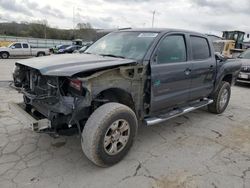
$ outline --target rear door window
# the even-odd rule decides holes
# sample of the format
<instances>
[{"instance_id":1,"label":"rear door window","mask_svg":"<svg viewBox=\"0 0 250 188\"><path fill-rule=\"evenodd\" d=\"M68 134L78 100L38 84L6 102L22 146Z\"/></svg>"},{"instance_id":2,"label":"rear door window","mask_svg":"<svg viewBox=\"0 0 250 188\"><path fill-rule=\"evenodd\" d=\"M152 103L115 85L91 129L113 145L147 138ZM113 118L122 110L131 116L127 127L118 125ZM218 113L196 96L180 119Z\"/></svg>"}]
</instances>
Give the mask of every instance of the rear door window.
<instances>
[{"instance_id":1,"label":"rear door window","mask_svg":"<svg viewBox=\"0 0 250 188\"><path fill-rule=\"evenodd\" d=\"M208 59L211 55L210 49L207 39L202 37L196 36L191 36L190 41L191 39L192 56L193 60L199 60Z\"/></svg>"},{"instance_id":2,"label":"rear door window","mask_svg":"<svg viewBox=\"0 0 250 188\"><path fill-rule=\"evenodd\" d=\"M23 44L23 48L28 48L28 44L24 43Z\"/></svg>"}]
</instances>

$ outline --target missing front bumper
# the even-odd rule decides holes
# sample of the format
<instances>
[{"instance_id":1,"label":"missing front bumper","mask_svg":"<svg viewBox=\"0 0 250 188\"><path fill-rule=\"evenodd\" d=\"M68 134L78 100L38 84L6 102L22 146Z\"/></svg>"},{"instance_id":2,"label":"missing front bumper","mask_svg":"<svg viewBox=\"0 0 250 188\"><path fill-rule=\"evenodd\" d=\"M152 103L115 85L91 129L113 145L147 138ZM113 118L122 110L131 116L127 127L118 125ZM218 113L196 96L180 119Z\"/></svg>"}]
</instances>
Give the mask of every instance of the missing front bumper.
<instances>
[{"instance_id":1,"label":"missing front bumper","mask_svg":"<svg viewBox=\"0 0 250 188\"><path fill-rule=\"evenodd\" d=\"M25 108L25 104L23 103L16 103L10 102L9 105L10 110L16 115L19 121L26 125L29 125L33 131L34 131L38 132L51 127L51 121L46 118L40 119L38 119L31 115L30 113L26 112Z\"/></svg>"}]
</instances>

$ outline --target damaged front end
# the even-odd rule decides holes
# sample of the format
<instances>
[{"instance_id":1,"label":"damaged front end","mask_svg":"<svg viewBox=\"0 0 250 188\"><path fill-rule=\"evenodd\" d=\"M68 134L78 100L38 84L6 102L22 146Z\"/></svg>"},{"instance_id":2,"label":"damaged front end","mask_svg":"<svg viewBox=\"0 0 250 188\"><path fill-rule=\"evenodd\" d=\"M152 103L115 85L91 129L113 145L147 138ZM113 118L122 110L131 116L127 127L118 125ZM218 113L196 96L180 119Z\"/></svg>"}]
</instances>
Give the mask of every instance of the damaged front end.
<instances>
[{"instance_id":1,"label":"damaged front end","mask_svg":"<svg viewBox=\"0 0 250 188\"><path fill-rule=\"evenodd\" d=\"M68 77L52 76L47 76L43 75L37 70L23 65L17 64L15 70L13 74L14 82L14 86L19 92L23 93L24 103L20 105L25 111L27 113L31 115L34 119L38 120L43 119L47 119L49 123L43 124L39 127L37 122L36 125L38 127L32 127L34 130L39 131L46 129L52 131L57 132L57 130L67 127L71 127L71 125L76 123L82 119L87 118L90 104L89 96L87 89L83 87L81 81L73 78ZM81 117L78 115L81 114Z\"/></svg>"}]
</instances>

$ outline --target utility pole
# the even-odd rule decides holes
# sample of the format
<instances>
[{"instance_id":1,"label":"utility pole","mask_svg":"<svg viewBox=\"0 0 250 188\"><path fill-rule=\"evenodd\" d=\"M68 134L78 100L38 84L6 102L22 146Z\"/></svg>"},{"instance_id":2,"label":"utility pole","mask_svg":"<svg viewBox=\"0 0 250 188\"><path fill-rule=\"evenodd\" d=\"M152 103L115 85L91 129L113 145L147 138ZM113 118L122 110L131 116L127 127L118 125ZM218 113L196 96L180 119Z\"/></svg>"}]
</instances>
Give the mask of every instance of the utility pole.
<instances>
[{"instance_id":1,"label":"utility pole","mask_svg":"<svg viewBox=\"0 0 250 188\"><path fill-rule=\"evenodd\" d=\"M47 30L46 26L46 22L45 24L45 33L44 37L46 40L47 36L47 33L46 28Z\"/></svg>"},{"instance_id":2,"label":"utility pole","mask_svg":"<svg viewBox=\"0 0 250 188\"><path fill-rule=\"evenodd\" d=\"M75 7L73 5L73 38L75 38L75 35L74 37L75 33Z\"/></svg>"},{"instance_id":3,"label":"utility pole","mask_svg":"<svg viewBox=\"0 0 250 188\"><path fill-rule=\"evenodd\" d=\"M156 11L155 10L151 13L153 14L152 19L152 29L154 27L154 23L155 15Z\"/></svg>"},{"instance_id":4,"label":"utility pole","mask_svg":"<svg viewBox=\"0 0 250 188\"><path fill-rule=\"evenodd\" d=\"M47 19L45 18L46 19L42 20L44 27L44 37L46 40L47 36Z\"/></svg>"},{"instance_id":5,"label":"utility pole","mask_svg":"<svg viewBox=\"0 0 250 188\"><path fill-rule=\"evenodd\" d=\"M45 40L47 37L47 22L45 20Z\"/></svg>"}]
</instances>

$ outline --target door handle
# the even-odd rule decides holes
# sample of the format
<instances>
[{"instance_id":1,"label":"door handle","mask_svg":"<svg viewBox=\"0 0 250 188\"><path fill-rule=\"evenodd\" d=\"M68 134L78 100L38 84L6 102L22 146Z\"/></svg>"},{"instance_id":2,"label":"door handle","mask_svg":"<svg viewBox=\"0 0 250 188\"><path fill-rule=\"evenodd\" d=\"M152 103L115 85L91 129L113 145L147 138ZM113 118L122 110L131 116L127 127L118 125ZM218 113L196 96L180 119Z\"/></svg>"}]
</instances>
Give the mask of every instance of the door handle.
<instances>
[{"instance_id":1,"label":"door handle","mask_svg":"<svg viewBox=\"0 0 250 188\"><path fill-rule=\"evenodd\" d=\"M187 75L189 75L191 73L191 69L188 68L183 72Z\"/></svg>"},{"instance_id":2,"label":"door handle","mask_svg":"<svg viewBox=\"0 0 250 188\"><path fill-rule=\"evenodd\" d=\"M213 71L214 69L214 65L210 65L209 68L210 71Z\"/></svg>"}]
</instances>

